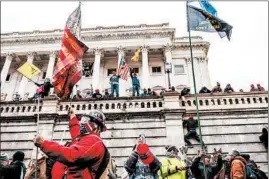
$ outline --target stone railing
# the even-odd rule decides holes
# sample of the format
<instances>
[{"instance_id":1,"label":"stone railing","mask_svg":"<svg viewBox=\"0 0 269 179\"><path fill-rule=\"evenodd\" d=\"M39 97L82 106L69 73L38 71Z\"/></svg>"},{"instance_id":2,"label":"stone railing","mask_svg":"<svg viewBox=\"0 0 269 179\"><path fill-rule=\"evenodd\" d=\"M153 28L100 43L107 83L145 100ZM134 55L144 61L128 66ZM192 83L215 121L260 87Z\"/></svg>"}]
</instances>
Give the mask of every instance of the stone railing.
<instances>
[{"instance_id":1,"label":"stone railing","mask_svg":"<svg viewBox=\"0 0 269 179\"><path fill-rule=\"evenodd\" d=\"M127 98L121 97L123 98L114 98L98 100L83 100L75 101L77 100L69 101L62 101L60 102L55 99L46 99L40 102L39 110L41 115L42 114L57 113L61 115L67 114L67 111L70 105L75 109L77 114L81 114L86 112L90 110L101 110L106 113L111 113L134 112L154 112L163 110L164 104L163 98L155 97L149 97L139 98L141 97L133 98ZM37 113L37 101L19 101L17 102L1 102L1 106L0 110L1 112L1 116L9 117L10 116L29 116L33 115Z\"/></svg>"},{"instance_id":2,"label":"stone railing","mask_svg":"<svg viewBox=\"0 0 269 179\"><path fill-rule=\"evenodd\" d=\"M60 115L65 115L70 105L75 109L78 114L84 113L90 110L101 110L106 113L129 113L152 112L174 109L182 109L187 111L196 109L194 95L185 96L185 101L180 98L178 93L166 93L163 98L157 97L137 97L129 98L125 97L117 98L113 98L98 100L63 101L59 102L55 99L46 99L41 102L39 108L40 114L58 113ZM267 92L247 92L243 93L234 93L226 94L228 93L212 94L198 94L199 109L202 110L227 109L258 108L264 108L268 107L268 96ZM18 102L1 102L0 114L5 117L14 116L34 116L37 112L37 101L20 101Z\"/></svg>"},{"instance_id":3,"label":"stone railing","mask_svg":"<svg viewBox=\"0 0 269 179\"><path fill-rule=\"evenodd\" d=\"M110 113L132 112L142 112L155 111L159 111L163 109L163 103L164 103L162 98L120 98L118 99L101 100L89 101L73 101L71 104L72 107L76 109L77 113L82 113L88 110L102 110L103 112ZM61 102L58 106L57 110L59 114L66 114L68 109L70 105L70 102Z\"/></svg>"},{"instance_id":4,"label":"stone railing","mask_svg":"<svg viewBox=\"0 0 269 179\"><path fill-rule=\"evenodd\" d=\"M228 93L217 93L210 95L212 94L199 94L198 97L199 109L203 110L210 109L228 109L253 108L268 107L268 93L267 91L265 92L249 92L237 93L239 92L232 93L226 94ZM190 96L185 96L185 100L180 100L180 104L181 108L185 108L187 110L195 110L196 106L195 103L195 99L194 95L188 95Z\"/></svg>"}]
</instances>

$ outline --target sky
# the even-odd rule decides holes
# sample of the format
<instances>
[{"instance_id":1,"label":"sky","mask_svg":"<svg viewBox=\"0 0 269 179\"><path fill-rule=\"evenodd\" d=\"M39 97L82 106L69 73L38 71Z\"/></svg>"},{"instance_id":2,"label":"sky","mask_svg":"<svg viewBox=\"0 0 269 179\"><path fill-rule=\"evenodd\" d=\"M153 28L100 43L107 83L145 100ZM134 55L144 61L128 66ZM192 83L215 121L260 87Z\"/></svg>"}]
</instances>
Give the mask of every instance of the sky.
<instances>
[{"instance_id":1,"label":"sky","mask_svg":"<svg viewBox=\"0 0 269 179\"><path fill-rule=\"evenodd\" d=\"M250 84L260 84L268 90L268 1L210 1L213 6L217 9L219 17L233 26L231 41L219 38L218 33L190 32L194 35L198 35L202 36L204 40L211 43L208 55L209 59L209 71L213 87L218 80L224 88L229 82L237 92L240 88L248 92ZM176 28L176 36L187 36L186 17L186 3L182 1L177 2L175 1L147 1L149 2L134 1L124 2L120 1L108 2L104 1L96 2L93 1L87 2L82 1L82 28L101 26L133 25L140 24L152 24L169 22L171 28ZM63 29L66 21L71 12L77 7L78 2L74 1L70 1L66 2L62 1L54 2L50 1L44 2L7 2L1 2L1 33L12 32L40 30Z\"/></svg>"}]
</instances>

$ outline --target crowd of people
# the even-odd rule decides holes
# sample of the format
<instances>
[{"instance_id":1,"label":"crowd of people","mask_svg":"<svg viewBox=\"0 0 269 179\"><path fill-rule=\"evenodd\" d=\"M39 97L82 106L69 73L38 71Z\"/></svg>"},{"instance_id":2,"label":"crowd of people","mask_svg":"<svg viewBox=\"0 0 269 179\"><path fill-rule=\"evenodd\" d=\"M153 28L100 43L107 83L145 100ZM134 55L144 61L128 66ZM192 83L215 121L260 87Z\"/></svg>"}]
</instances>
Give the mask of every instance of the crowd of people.
<instances>
[{"instance_id":1,"label":"crowd of people","mask_svg":"<svg viewBox=\"0 0 269 179\"><path fill-rule=\"evenodd\" d=\"M110 89L105 89L103 95L99 89L94 90L91 85L91 87L82 91L79 90L77 84L77 90L74 95L70 95L70 98L78 100L83 99L104 99L116 97L119 97L119 87L120 89L119 82L120 76L114 71L111 76L109 80L110 85ZM177 91L173 85L169 90L164 88L158 92L149 88L145 88L141 89L140 85L140 81L135 73L130 68L130 74L132 81L132 96L138 96L142 97L149 96L163 96L165 92ZM13 96L12 101L25 101L38 98L39 97L43 98L48 96L50 94L50 90L53 86L49 78L46 78L43 84L35 83L37 87L36 92L31 98L28 92L22 97L16 92ZM211 94L216 93L231 93L235 92L235 91L230 84L227 84L223 91L223 89L218 81L217 84L211 91L204 85L199 91L200 94L204 94L207 93ZM185 87L180 91L180 95L184 100L184 96L191 94L191 87ZM250 86L250 92L259 91L265 91L265 89L258 83L256 89L253 83ZM1 93L1 101L5 101L7 94ZM244 92L241 88L238 92Z\"/></svg>"},{"instance_id":2,"label":"crowd of people","mask_svg":"<svg viewBox=\"0 0 269 179\"><path fill-rule=\"evenodd\" d=\"M268 179L266 175L251 158L249 154L243 154L233 148L228 155L224 155L221 150L214 150L213 155L209 154L205 143L201 141L196 131L197 126L197 122L191 115L189 119L183 121L183 125L187 127L188 132L185 136L186 147L178 148L172 144L165 147L166 152L161 159L154 154L147 143L145 135L139 135L130 155L123 165L128 176L117 176L115 163L109 151L101 139L100 134L108 129L105 124L106 116L100 111L94 110L82 115L80 121L77 117L73 110L69 108L69 126L71 138L64 146L55 141L47 140L42 136L36 134L33 138L33 144L42 151L42 158L38 159L38 167L31 161L27 168L24 163L24 154L21 150L14 153L11 164L9 161L9 156L5 153L1 153L0 160L0 179L32 179L35 175L35 168L37 167L37 176L41 179L99 179L116 179L117 177L133 179L224 179ZM196 157L187 157L188 148L193 147L189 141L190 136L194 138L203 146ZM259 139L268 145L268 128L264 128Z\"/></svg>"}]
</instances>

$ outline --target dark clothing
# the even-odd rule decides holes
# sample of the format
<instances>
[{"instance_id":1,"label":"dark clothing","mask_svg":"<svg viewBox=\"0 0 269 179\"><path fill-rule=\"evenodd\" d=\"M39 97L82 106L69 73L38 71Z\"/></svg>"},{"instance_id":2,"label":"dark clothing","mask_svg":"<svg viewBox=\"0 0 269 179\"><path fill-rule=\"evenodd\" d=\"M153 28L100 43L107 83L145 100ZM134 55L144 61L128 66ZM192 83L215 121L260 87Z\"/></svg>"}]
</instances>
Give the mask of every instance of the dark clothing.
<instances>
[{"instance_id":1,"label":"dark clothing","mask_svg":"<svg viewBox=\"0 0 269 179\"><path fill-rule=\"evenodd\" d=\"M9 165L8 166L4 166L0 164L0 179L19 179L24 178L26 171L26 167L23 162L19 161L14 161L16 162L13 162ZM21 176L22 175L24 176Z\"/></svg>"},{"instance_id":2,"label":"dark clothing","mask_svg":"<svg viewBox=\"0 0 269 179\"><path fill-rule=\"evenodd\" d=\"M196 131L196 129L198 126L198 121L193 119L194 118L190 118L190 119L183 121L183 126L185 127L186 125L188 133L184 136L184 139L187 144L187 145L191 145L191 142L189 140L190 138L194 138L196 140L200 143L201 142L199 137ZM202 143L204 146L203 140Z\"/></svg>"},{"instance_id":3,"label":"dark clothing","mask_svg":"<svg viewBox=\"0 0 269 179\"><path fill-rule=\"evenodd\" d=\"M186 88L184 88L181 92L181 96L184 96L190 94L190 89Z\"/></svg>"},{"instance_id":4,"label":"dark clothing","mask_svg":"<svg viewBox=\"0 0 269 179\"><path fill-rule=\"evenodd\" d=\"M193 130L189 131L184 137L184 141L188 144L186 145L190 145L188 146L192 145L189 139L192 138L193 138L200 143L201 141L198 134L197 134L196 130Z\"/></svg>"},{"instance_id":5,"label":"dark clothing","mask_svg":"<svg viewBox=\"0 0 269 179\"><path fill-rule=\"evenodd\" d=\"M82 96L79 94L77 94L73 96L73 99L82 99Z\"/></svg>"},{"instance_id":6,"label":"dark clothing","mask_svg":"<svg viewBox=\"0 0 269 179\"><path fill-rule=\"evenodd\" d=\"M98 98L96 99L102 98L102 94L98 93L94 93L92 96L92 98Z\"/></svg>"},{"instance_id":7,"label":"dark clothing","mask_svg":"<svg viewBox=\"0 0 269 179\"><path fill-rule=\"evenodd\" d=\"M139 158L139 154L138 156L137 152L133 151L133 152L126 162L125 161L124 168L125 168L129 175L129 179L142 179L146 178L151 179L159 179L157 171L161 168L161 164L159 160L155 157L154 158L153 162L152 162L148 165L143 164Z\"/></svg>"},{"instance_id":8,"label":"dark clothing","mask_svg":"<svg viewBox=\"0 0 269 179\"><path fill-rule=\"evenodd\" d=\"M42 84L34 83L39 87L41 87L43 84L44 87L44 91L41 93L40 94L43 99L44 97L49 95L50 89L51 88L55 87L49 82L44 82L46 83Z\"/></svg>"},{"instance_id":9,"label":"dark clothing","mask_svg":"<svg viewBox=\"0 0 269 179\"><path fill-rule=\"evenodd\" d=\"M134 97L136 92L137 96L140 96L140 86L134 85L133 86L132 92Z\"/></svg>"},{"instance_id":10,"label":"dark clothing","mask_svg":"<svg viewBox=\"0 0 269 179\"><path fill-rule=\"evenodd\" d=\"M229 93L234 92L233 88L231 87L226 87L224 90L225 93Z\"/></svg>"},{"instance_id":11,"label":"dark clothing","mask_svg":"<svg viewBox=\"0 0 269 179\"><path fill-rule=\"evenodd\" d=\"M191 119L185 120L183 122L183 126L186 127L187 127L188 132L192 129L196 129L198 126L198 121L193 119L194 118L189 118Z\"/></svg>"},{"instance_id":12,"label":"dark clothing","mask_svg":"<svg viewBox=\"0 0 269 179\"><path fill-rule=\"evenodd\" d=\"M190 168L191 168L191 170L196 179L204 179L204 167L202 163L200 163L201 157L196 157L193 162ZM221 157L219 157L216 165L211 165L205 166L206 173L207 175L207 179L213 179L216 174L220 171L223 165L223 162Z\"/></svg>"},{"instance_id":13,"label":"dark clothing","mask_svg":"<svg viewBox=\"0 0 269 179\"><path fill-rule=\"evenodd\" d=\"M217 86L213 88L211 92L213 93L222 92L222 88L219 86Z\"/></svg>"},{"instance_id":14,"label":"dark clothing","mask_svg":"<svg viewBox=\"0 0 269 179\"><path fill-rule=\"evenodd\" d=\"M211 91L210 90L206 88L203 88L198 92L202 94L203 93L211 93Z\"/></svg>"},{"instance_id":15,"label":"dark clothing","mask_svg":"<svg viewBox=\"0 0 269 179\"><path fill-rule=\"evenodd\" d=\"M268 149L268 130L265 128L263 128L262 131L262 135L260 136L259 137L260 140L264 145L267 151Z\"/></svg>"}]
</instances>

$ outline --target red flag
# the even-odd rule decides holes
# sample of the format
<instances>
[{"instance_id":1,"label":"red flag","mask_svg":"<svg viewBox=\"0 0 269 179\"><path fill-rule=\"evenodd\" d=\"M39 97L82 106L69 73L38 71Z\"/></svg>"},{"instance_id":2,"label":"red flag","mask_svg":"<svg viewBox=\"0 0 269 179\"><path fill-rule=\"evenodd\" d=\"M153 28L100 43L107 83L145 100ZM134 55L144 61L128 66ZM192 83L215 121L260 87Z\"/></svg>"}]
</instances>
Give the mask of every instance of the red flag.
<instances>
[{"instance_id":1,"label":"red flag","mask_svg":"<svg viewBox=\"0 0 269 179\"><path fill-rule=\"evenodd\" d=\"M117 75L120 75L123 80L127 80L128 78L128 74L129 70L128 66L123 57L121 57L121 58L118 69L117 70Z\"/></svg>"},{"instance_id":2,"label":"red flag","mask_svg":"<svg viewBox=\"0 0 269 179\"><path fill-rule=\"evenodd\" d=\"M69 17L66 23L66 26L64 30L64 34L62 39L61 48L59 52L59 56L54 72L52 82L54 86L55 91L56 95L62 99L68 98L72 92L73 86L81 79L82 75L82 58L84 54L88 49L88 47L76 38L78 37L80 32L81 12L80 5Z\"/></svg>"}]
</instances>

